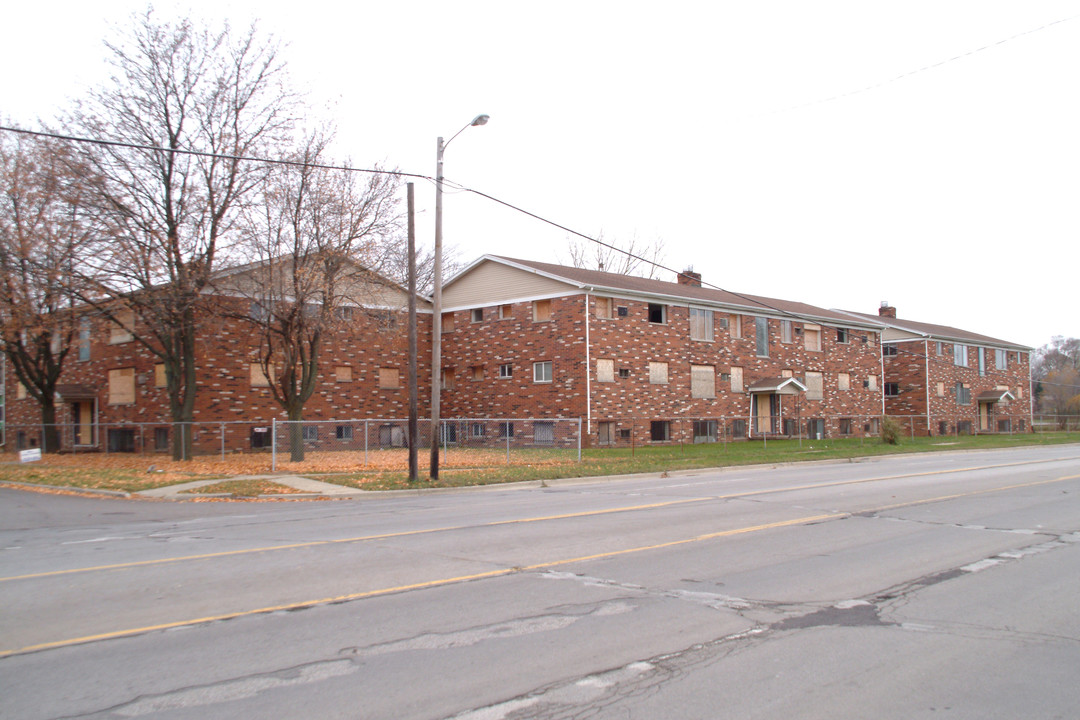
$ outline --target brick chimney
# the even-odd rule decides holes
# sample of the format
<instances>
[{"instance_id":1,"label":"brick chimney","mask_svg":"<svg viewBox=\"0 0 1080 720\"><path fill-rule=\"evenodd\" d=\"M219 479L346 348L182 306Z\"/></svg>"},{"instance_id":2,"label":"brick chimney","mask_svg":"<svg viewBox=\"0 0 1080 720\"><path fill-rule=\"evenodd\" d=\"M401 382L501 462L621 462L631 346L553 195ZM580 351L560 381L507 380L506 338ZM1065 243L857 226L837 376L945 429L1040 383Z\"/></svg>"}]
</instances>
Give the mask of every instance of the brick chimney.
<instances>
[{"instance_id":1,"label":"brick chimney","mask_svg":"<svg viewBox=\"0 0 1080 720\"><path fill-rule=\"evenodd\" d=\"M897 309L889 305L888 301L882 301L879 310L879 316L883 317L896 318Z\"/></svg>"},{"instance_id":2,"label":"brick chimney","mask_svg":"<svg viewBox=\"0 0 1080 720\"><path fill-rule=\"evenodd\" d=\"M693 271L692 269L688 268L687 269L679 273L677 278L678 284L697 287L701 287L701 274Z\"/></svg>"}]
</instances>

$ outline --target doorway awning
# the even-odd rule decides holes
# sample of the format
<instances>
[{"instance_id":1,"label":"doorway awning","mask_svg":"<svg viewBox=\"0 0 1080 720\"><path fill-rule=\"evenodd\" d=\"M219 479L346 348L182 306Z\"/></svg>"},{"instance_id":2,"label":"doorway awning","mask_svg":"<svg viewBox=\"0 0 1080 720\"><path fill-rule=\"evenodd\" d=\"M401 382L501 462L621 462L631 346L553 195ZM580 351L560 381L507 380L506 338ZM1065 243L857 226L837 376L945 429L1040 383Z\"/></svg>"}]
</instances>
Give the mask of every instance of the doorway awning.
<instances>
[{"instance_id":1,"label":"doorway awning","mask_svg":"<svg viewBox=\"0 0 1080 720\"><path fill-rule=\"evenodd\" d=\"M981 403L989 403L1008 402L1016 398L1008 389L1005 390L994 390L981 392L977 397L977 401Z\"/></svg>"},{"instance_id":2,"label":"doorway awning","mask_svg":"<svg viewBox=\"0 0 1080 720\"><path fill-rule=\"evenodd\" d=\"M768 394L796 395L807 390L806 386L794 378L784 377L761 379L749 385L748 390L751 394L763 393Z\"/></svg>"},{"instance_id":3,"label":"doorway awning","mask_svg":"<svg viewBox=\"0 0 1080 720\"><path fill-rule=\"evenodd\" d=\"M98 390L91 386L79 384L63 384L56 386L55 393L56 397L61 401L96 400L98 397Z\"/></svg>"}]
</instances>

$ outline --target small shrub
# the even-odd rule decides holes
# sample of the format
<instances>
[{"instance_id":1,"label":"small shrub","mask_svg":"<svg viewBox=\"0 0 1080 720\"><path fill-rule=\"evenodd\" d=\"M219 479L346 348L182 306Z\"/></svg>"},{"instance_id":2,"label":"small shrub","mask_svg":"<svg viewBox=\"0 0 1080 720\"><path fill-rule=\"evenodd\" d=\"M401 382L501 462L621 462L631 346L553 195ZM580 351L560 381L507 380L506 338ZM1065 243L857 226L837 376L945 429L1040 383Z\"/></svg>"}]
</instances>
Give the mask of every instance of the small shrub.
<instances>
[{"instance_id":1,"label":"small shrub","mask_svg":"<svg viewBox=\"0 0 1080 720\"><path fill-rule=\"evenodd\" d=\"M899 421L892 417L888 416L883 416L881 420L881 431L880 435L882 443L890 445L897 445L902 431L902 427Z\"/></svg>"}]
</instances>

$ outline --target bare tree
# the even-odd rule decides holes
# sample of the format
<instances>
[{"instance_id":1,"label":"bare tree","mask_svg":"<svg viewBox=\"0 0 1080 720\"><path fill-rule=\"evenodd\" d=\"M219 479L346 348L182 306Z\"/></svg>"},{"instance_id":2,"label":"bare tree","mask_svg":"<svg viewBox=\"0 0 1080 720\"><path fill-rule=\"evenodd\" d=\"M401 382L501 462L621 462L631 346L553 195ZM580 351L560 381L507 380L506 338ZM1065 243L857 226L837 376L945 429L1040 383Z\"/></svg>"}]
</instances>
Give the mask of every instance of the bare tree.
<instances>
[{"instance_id":1,"label":"bare tree","mask_svg":"<svg viewBox=\"0 0 1080 720\"><path fill-rule=\"evenodd\" d=\"M665 243L660 237L648 242L643 242L635 235L625 244L614 241L605 241L602 232L597 237L602 243L593 242L579 238L568 238L567 250L569 255L569 264L575 267L649 278L659 277L664 261Z\"/></svg>"},{"instance_id":2,"label":"bare tree","mask_svg":"<svg viewBox=\"0 0 1080 720\"><path fill-rule=\"evenodd\" d=\"M407 246L397 236L386 241L378 248L372 261L378 263L372 270L404 286L408 283L408 259ZM416 248L417 294L424 296L431 296L434 285L434 248ZM457 247L444 245L442 256L444 280L450 278L464 267Z\"/></svg>"},{"instance_id":3,"label":"bare tree","mask_svg":"<svg viewBox=\"0 0 1080 720\"><path fill-rule=\"evenodd\" d=\"M1067 423L1065 416L1080 414L1080 339L1054 336L1050 342L1037 350L1034 355L1032 371L1033 378L1036 382L1036 399L1041 412L1060 416L1061 427L1065 427Z\"/></svg>"},{"instance_id":4,"label":"bare tree","mask_svg":"<svg viewBox=\"0 0 1080 720\"><path fill-rule=\"evenodd\" d=\"M19 382L40 405L43 430L43 452L54 452L60 450L55 393L78 321L72 308L74 300L68 280L72 265L85 247L89 234L80 197L67 171L72 165L62 145L44 140L5 136L0 137L0 302L0 344Z\"/></svg>"},{"instance_id":5,"label":"bare tree","mask_svg":"<svg viewBox=\"0 0 1080 720\"><path fill-rule=\"evenodd\" d=\"M200 319L206 311L202 295L221 254L229 250L221 242L232 231L238 210L267 174L266 166L237 159L266 154L281 146L291 129L296 100L284 84L284 71L275 42L261 40L254 27L236 33L229 26L213 31L188 19L159 23L150 11L136 18L126 36L108 45L114 70L112 80L79 105L71 121L86 136L128 144L82 145L81 160L93 171L95 182L87 185L100 218L102 243L93 261L80 268L83 276L94 281L94 292L83 296L114 321L127 326L120 308L134 311L135 321L126 329L164 364L171 418L179 431L193 419L196 388L196 347ZM173 458L190 458L191 433L173 432Z\"/></svg>"},{"instance_id":6,"label":"bare tree","mask_svg":"<svg viewBox=\"0 0 1080 720\"><path fill-rule=\"evenodd\" d=\"M324 135L309 139L290 166L277 168L263 181L261 201L247 213L244 234L256 261L239 276L233 273L225 279L232 292L250 300L252 312L245 308L236 316L252 324L260 343L258 360L273 396L288 418L291 460L304 460L302 429L303 409L318 384L320 351L326 337L334 333L347 333L377 302L384 289L378 277L367 268L377 262L378 251L399 235L401 222L397 175L376 173L363 177L342 171L332 171L317 167L328 143Z\"/></svg>"}]
</instances>

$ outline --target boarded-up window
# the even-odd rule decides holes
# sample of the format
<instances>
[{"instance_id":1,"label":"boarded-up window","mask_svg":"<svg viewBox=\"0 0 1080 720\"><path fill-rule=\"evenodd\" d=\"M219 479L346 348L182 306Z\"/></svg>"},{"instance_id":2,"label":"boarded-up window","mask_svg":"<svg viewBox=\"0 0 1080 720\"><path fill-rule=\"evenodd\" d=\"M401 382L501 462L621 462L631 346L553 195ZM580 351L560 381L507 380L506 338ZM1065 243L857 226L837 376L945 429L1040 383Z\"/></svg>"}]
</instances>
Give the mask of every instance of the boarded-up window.
<instances>
[{"instance_id":1,"label":"boarded-up window","mask_svg":"<svg viewBox=\"0 0 1080 720\"><path fill-rule=\"evenodd\" d=\"M741 338L742 334L742 315L733 315L731 318L730 333L733 338Z\"/></svg>"},{"instance_id":2,"label":"boarded-up window","mask_svg":"<svg viewBox=\"0 0 1080 720\"><path fill-rule=\"evenodd\" d=\"M135 368L122 368L109 371L108 380L109 405L133 404L135 400Z\"/></svg>"},{"instance_id":3,"label":"boarded-up window","mask_svg":"<svg viewBox=\"0 0 1080 720\"><path fill-rule=\"evenodd\" d=\"M743 378L743 367L731 367L730 372L731 392L736 393L741 393L744 391Z\"/></svg>"},{"instance_id":4,"label":"boarded-up window","mask_svg":"<svg viewBox=\"0 0 1080 720\"><path fill-rule=\"evenodd\" d=\"M871 390L878 390L878 377L875 375L871 375L867 377L866 387Z\"/></svg>"},{"instance_id":5,"label":"boarded-up window","mask_svg":"<svg viewBox=\"0 0 1080 720\"><path fill-rule=\"evenodd\" d=\"M441 385L443 390L452 390L454 387L456 374L454 368L443 368L441 375Z\"/></svg>"},{"instance_id":6,"label":"boarded-up window","mask_svg":"<svg viewBox=\"0 0 1080 720\"><path fill-rule=\"evenodd\" d=\"M509 304L499 305L498 312L498 319L508 319L512 318L513 314L513 306Z\"/></svg>"},{"instance_id":7,"label":"boarded-up window","mask_svg":"<svg viewBox=\"0 0 1080 720\"><path fill-rule=\"evenodd\" d=\"M821 372L807 372L805 378L805 384L807 388L805 397L809 400L823 400L823 376Z\"/></svg>"},{"instance_id":8,"label":"boarded-up window","mask_svg":"<svg viewBox=\"0 0 1080 720\"><path fill-rule=\"evenodd\" d=\"M780 320L781 336L781 343L792 343L792 320Z\"/></svg>"},{"instance_id":9,"label":"boarded-up window","mask_svg":"<svg viewBox=\"0 0 1080 720\"><path fill-rule=\"evenodd\" d=\"M668 362L649 362L649 380L651 384L668 384Z\"/></svg>"},{"instance_id":10,"label":"boarded-up window","mask_svg":"<svg viewBox=\"0 0 1080 720\"><path fill-rule=\"evenodd\" d=\"M274 374L272 364L268 369L269 373L265 372L261 363L250 363L249 368L250 385L253 387L268 387L270 384L270 377Z\"/></svg>"},{"instance_id":11,"label":"boarded-up window","mask_svg":"<svg viewBox=\"0 0 1080 720\"><path fill-rule=\"evenodd\" d=\"M20 400L26 398L28 393L26 386L25 386L21 381L17 383L16 394L16 399Z\"/></svg>"},{"instance_id":12,"label":"boarded-up window","mask_svg":"<svg viewBox=\"0 0 1080 720\"><path fill-rule=\"evenodd\" d=\"M112 324L110 328L110 335L109 344L117 344L129 342L134 338L130 330L134 327L135 319L135 314L133 310L119 312L115 315L116 319Z\"/></svg>"},{"instance_id":13,"label":"boarded-up window","mask_svg":"<svg viewBox=\"0 0 1080 720\"><path fill-rule=\"evenodd\" d=\"M595 298L595 314L597 318L609 319L613 317L613 298Z\"/></svg>"},{"instance_id":14,"label":"boarded-up window","mask_svg":"<svg viewBox=\"0 0 1080 720\"><path fill-rule=\"evenodd\" d=\"M715 375L715 368L711 365L691 365L691 394L692 398L716 398Z\"/></svg>"},{"instance_id":15,"label":"boarded-up window","mask_svg":"<svg viewBox=\"0 0 1080 720\"><path fill-rule=\"evenodd\" d=\"M549 321L551 318L551 300L538 300L533 302L533 321L538 322Z\"/></svg>"},{"instance_id":16,"label":"boarded-up window","mask_svg":"<svg viewBox=\"0 0 1080 720\"><path fill-rule=\"evenodd\" d=\"M794 378L793 370L789 369L785 369L781 371L781 377L786 378Z\"/></svg>"},{"instance_id":17,"label":"boarded-up window","mask_svg":"<svg viewBox=\"0 0 1080 720\"><path fill-rule=\"evenodd\" d=\"M483 380L484 372L484 365L476 365L474 366L470 366L470 379L473 381L479 381Z\"/></svg>"},{"instance_id":18,"label":"boarded-up window","mask_svg":"<svg viewBox=\"0 0 1080 720\"><path fill-rule=\"evenodd\" d=\"M945 382L938 382L936 385L936 395L939 397L945 397Z\"/></svg>"},{"instance_id":19,"label":"boarded-up window","mask_svg":"<svg viewBox=\"0 0 1080 720\"><path fill-rule=\"evenodd\" d=\"M155 381L155 388L163 388L167 386L167 381L166 368L164 363L158 363L154 365Z\"/></svg>"},{"instance_id":20,"label":"boarded-up window","mask_svg":"<svg viewBox=\"0 0 1080 720\"><path fill-rule=\"evenodd\" d=\"M378 370L379 388L390 389L398 388L400 383L400 372L398 368L384 368Z\"/></svg>"},{"instance_id":21,"label":"boarded-up window","mask_svg":"<svg viewBox=\"0 0 1080 720\"><path fill-rule=\"evenodd\" d=\"M843 391L850 390L850 373L838 373L837 378L838 386L838 390Z\"/></svg>"},{"instance_id":22,"label":"boarded-up window","mask_svg":"<svg viewBox=\"0 0 1080 720\"><path fill-rule=\"evenodd\" d=\"M614 361L611 359L597 359L597 382L614 382Z\"/></svg>"},{"instance_id":23,"label":"boarded-up window","mask_svg":"<svg viewBox=\"0 0 1080 720\"><path fill-rule=\"evenodd\" d=\"M714 333L713 312L709 310L690 308L689 314L690 318L690 335L692 340L714 341Z\"/></svg>"},{"instance_id":24,"label":"boarded-up window","mask_svg":"<svg viewBox=\"0 0 1080 720\"><path fill-rule=\"evenodd\" d=\"M1018 400L1024 399L1023 398L1024 393L1023 391L1023 387L1019 386L1017 386L1015 395Z\"/></svg>"},{"instance_id":25,"label":"boarded-up window","mask_svg":"<svg viewBox=\"0 0 1080 720\"><path fill-rule=\"evenodd\" d=\"M335 382L351 382L353 379L352 366L335 366Z\"/></svg>"},{"instance_id":26,"label":"boarded-up window","mask_svg":"<svg viewBox=\"0 0 1080 720\"><path fill-rule=\"evenodd\" d=\"M804 341L804 346L807 351L821 351L821 329L819 325L812 325L808 324L803 327Z\"/></svg>"},{"instance_id":27,"label":"boarded-up window","mask_svg":"<svg viewBox=\"0 0 1080 720\"><path fill-rule=\"evenodd\" d=\"M442 332L446 333L455 331L455 313L451 312L442 314Z\"/></svg>"}]
</instances>

